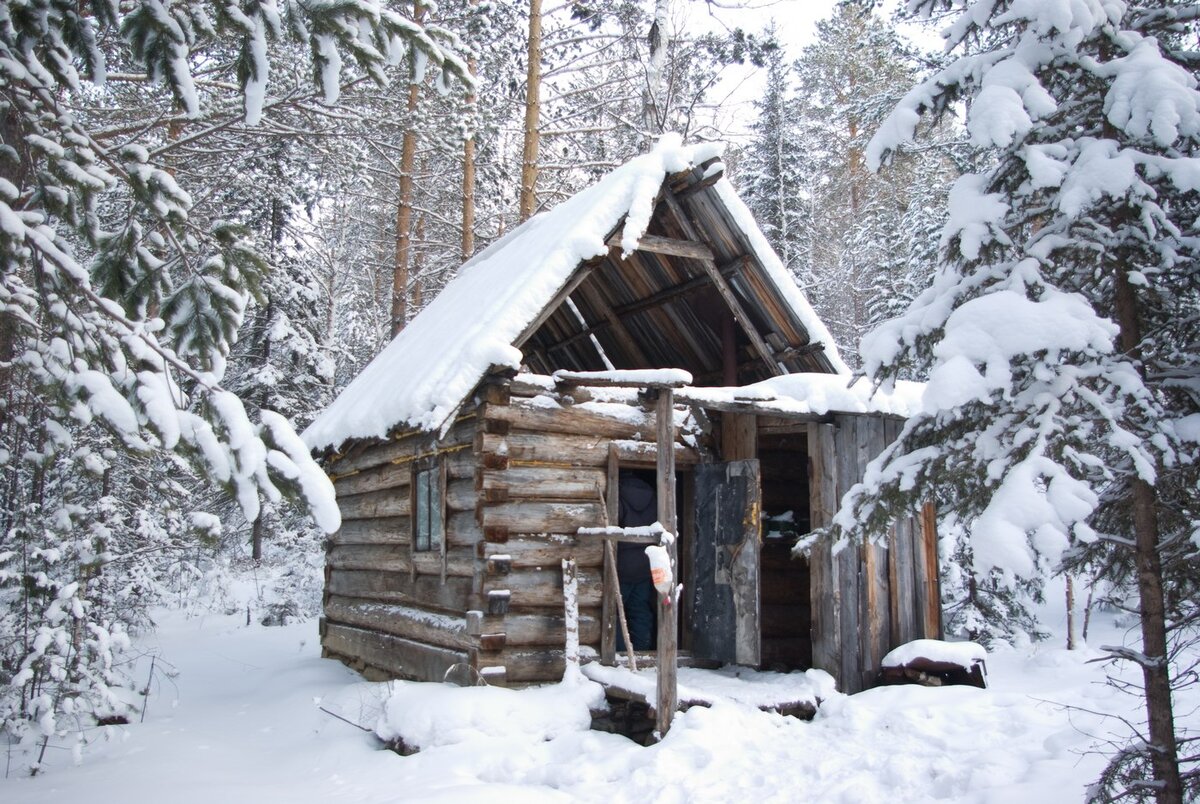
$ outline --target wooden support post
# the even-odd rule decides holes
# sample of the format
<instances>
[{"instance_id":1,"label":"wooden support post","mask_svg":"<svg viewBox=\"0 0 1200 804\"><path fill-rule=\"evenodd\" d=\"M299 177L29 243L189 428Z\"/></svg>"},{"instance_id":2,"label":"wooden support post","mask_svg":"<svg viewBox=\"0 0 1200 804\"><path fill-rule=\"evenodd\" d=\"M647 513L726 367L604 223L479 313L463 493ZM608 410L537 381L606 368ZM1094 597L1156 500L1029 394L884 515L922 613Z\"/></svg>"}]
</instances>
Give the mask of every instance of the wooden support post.
<instances>
[{"instance_id":1,"label":"wooden support post","mask_svg":"<svg viewBox=\"0 0 1200 804\"><path fill-rule=\"evenodd\" d=\"M677 706L677 619L676 582L672 579L665 603L661 597L658 602L656 730L660 737L665 736L671 725ZM657 470L658 520L674 537L665 546L670 558L673 577L677 571L675 539L677 535L676 510L676 487L674 453L673 391L669 388L661 388L658 392L656 416L657 428Z\"/></svg>"},{"instance_id":2,"label":"wooden support post","mask_svg":"<svg viewBox=\"0 0 1200 804\"><path fill-rule=\"evenodd\" d=\"M564 621L565 639L564 652L565 664L563 681L575 682L581 679L580 668L578 591L576 561L572 558L562 559L564 599Z\"/></svg>"}]
</instances>

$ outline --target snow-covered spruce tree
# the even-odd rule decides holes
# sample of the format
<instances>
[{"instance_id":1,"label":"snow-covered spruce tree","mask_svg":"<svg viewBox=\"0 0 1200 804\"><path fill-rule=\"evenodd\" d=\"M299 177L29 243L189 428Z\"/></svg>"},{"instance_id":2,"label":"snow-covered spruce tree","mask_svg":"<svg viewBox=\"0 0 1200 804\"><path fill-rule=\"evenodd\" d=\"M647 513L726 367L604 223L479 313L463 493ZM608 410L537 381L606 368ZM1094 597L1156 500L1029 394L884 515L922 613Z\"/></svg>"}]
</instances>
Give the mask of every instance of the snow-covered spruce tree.
<instances>
[{"instance_id":1,"label":"snow-covered spruce tree","mask_svg":"<svg viewBox=\"0 0 1200 804\"><path fill-rule=\"evenodd\" d=\"M893 172L873 175L867 168L865 155L868 138L916 77L916 62L891 25L877 17L863 3L841 2L829 18L818 23L818 39L804 49L792 68L796 88L789 105L793 135L802 146L795 166L805 180L802 192L792 197L793 205L807 204L799 279L848 362L858 365L858 341L880 309L910 288L914 274L922 286L931 268L923 242L912 236L922 210L940 208L949 184L957 175L947 157L947 126L930 137L932 147L897 155Z\"/></svg>"},{"instance_id":2,"label":"snow-covered spruce tree","mask_svg":"<svg viewBox=\"0 0 1200 804\"><path fill-rule=\"evenodd\" d=\"M345 53L357 75L380 79L406 48L416 48L445 75L464 76L450 33L418 26L371 0L319 5L261 0L234 5L203 0L70 3L59 0L0 4L0 395L5 404L0 420L15 438L4 447L0 587L3 614L0 692L5 729L22 739L45 741L72 721L85 725L112 712L113 656L123 642L123 618L110 616L146 591L133 541L170 538L188 525L146 522L121 505L121 489L136 489L153 500L180 489L161 487L149 462L177 462L230 493L251 521L262 505L293 498L310 507L322 529L338 525L331 488L284 416L265 408L252 417L243 401L219 383L250 298L260 293L269 262L249 229L211 205L212 187L192 187L181 157L186 147L241 126L270 122L275 109L299 101L297 92L278 99L267 94L270 52L292 42L307 50L308 102L335 102ZM135 104L103 102L120 96L137 98Z\"/></svg>"},{"instance_id":3,"label":"snow-covered spruce tree","mask_svg":"<svg viewBox=\"0 0 1200 804\"><path fill-rule=\"evenodd\" d=\"M908 94L875 136L868 154L874 167L914 134L921 114L940 115L965 102L972 143L996 151L995 167L956 182L943 239L945 265L907 312L864 338L865 371L884 386L905 369L928 373L923 412L914 416L846 498L835 527L854 537L880 533L888 520L929 495L971 525L975 568L1029 576L1038 560L1055 563L1071 540L1108 539L1134 556L1142 649L1112 648L1113 656L1139 664L1144 683L1147 729L1117 756L1091 795L1096 801L1130 798L1175 802L1200 794L1200 775L1191 761L1181 770L1172 704L1169 622L1164 599L1164 555L1194 555L1194 521L1167 511L1168 496L1183 488L1194 502L1198 371L1197 331L1200 108L1192 51L1198 15L1195 5L1169 2L971 2L910 0L909 14L953 13L946 44L962 55ZM1096 528L1094 517L1109 499L1123 499L1128 513L1120 531Z\"/></svg>"},{"instance_id":4,"label":"snow-covered spruce tree","mask_svg":"<svg viewBox=\"0 0 1200 804\"><path fill-rule=\"evenodd\" d=\"M808 230L806 197L810 196L804 162L805 149L801 141L792 92L792 72L783 49L776 49L767 55L765 65L766 85L761 99L754 102L759 116L751 126L752 138L737 164L737 186L768 240L786 268L799 277L808 267ZM773 22L764 33L773 39L777 31Z\"/></svg>"},{"instance_id":5,"label":"snow-covered spruce tree","mask_svg":"<svg viewBox=\"0 0 1200 804\"><path fill-rule=\"evenodd\" d=\"M945 634L949 637L975 641L990 649L1002 644L1019 645L1048 636L1039 626L1034 607L1043 601L1044 576L1040 574L1027 578L1013 578L994 568L981 573L974 568L970 529L959 522L951 515L945 515L939 523L940 590Z\"/></svg>"}]
</instances>

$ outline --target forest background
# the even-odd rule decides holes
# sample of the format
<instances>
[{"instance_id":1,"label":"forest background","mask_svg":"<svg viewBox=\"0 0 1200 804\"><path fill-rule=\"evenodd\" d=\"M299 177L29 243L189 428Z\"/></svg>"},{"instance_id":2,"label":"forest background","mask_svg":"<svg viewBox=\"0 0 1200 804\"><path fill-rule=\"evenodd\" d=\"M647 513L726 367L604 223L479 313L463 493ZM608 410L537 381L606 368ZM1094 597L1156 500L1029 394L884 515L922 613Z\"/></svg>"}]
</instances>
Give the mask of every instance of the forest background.
<instances>
[{"instance_id":1,"label":"forest background","mask_svg":"<svg viewBox=\"0 0 1200 804\"><path fill-rule=\"evenodd\" d=\"M56 0L25 0L0 10L0 252L4 261L0 316L0 715L10 739L33 746L127 712L125 653L157 604L215 605L270 624L319 614L324 532L335 520L311 459L295 435L472 256L532 215L570 196L670 131L692 140L727 140L726 171L853 368L862 368L861 337L910 306L952 256L943 233L951 190L960 177L998 164L948 102L940 119L921 123L919 143L894 147L887 169L875 172L867 143L911 89L950 61L914 46L872 2L839 2L802 48L789 47L768 17L793 12L786 1L753 10L705 0L462 0L309 4L268 0L228 3L95 0L84 10ZM973 561L971 523L948 510L941 540L947 635L1014 644L1044 636L1031 611L1049 574L1067 572L1085 618L1092 605L1137 608L1131 563L1085 544L1064 555L1036 555L1023 572ZM232 578L249 574L257 580L254 600L234 597ZM763 77L748 113L741 82L748 71ZM929 3L928 31L941 28L949 4ZM983 30L972 42L982 51L1000 34ZM913 364L900 373L923 380L928 370Z\"/></svg>"}]
</instances>

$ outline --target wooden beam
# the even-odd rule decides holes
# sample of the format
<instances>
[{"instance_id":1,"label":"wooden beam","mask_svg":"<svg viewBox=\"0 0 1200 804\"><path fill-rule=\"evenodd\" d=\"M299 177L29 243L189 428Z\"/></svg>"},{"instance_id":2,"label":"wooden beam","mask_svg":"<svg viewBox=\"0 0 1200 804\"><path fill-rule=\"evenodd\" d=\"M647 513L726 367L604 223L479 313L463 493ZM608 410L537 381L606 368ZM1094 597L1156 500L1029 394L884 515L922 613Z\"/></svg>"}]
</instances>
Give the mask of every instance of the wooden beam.
<instances>
[{"instance_id":1,"label":"wooden beam","mask_svg":"<svg viewBox=\"0 0 1200 804\"><path fill-rule=\"evenodd\" d=\"M614 526L604 528L582 527L577 530L576 535L582 540L596 539L628 543L650 545L658 545L662 543L661 534L655 533L648 534L643 532L644 528L622 528Z\"/></svg>"},{"instance_id":2,"label":"wooden beam","mask_svg":"<svg viewBox=\"0 0 1200 804\"><path fill-rule=\"evenodd\" d=\"M714 260L710 258L706 260L698 260L739 324L750 340L753 347L763 359L774 377L785 373L769 346L754 327L751 319L736 297L731 286L720 272ZM664 196L664 201L672 212L677 222L689 238L699 239L699 234L673 193L667 192Z\"/></svg>"},{"instance_id":3,"label":"wooden beam","mask_svg":"<svg viewBox=\"0 0 1200 804\"><path fill-rule=\"evenodd\" d=\"M566 682L578 680L580 671L579 619L577 568L574 558L565 558L561 561L563 581L564 607L564 628L565 632L564 651L565 668L563 677Z\"/></svg>"},{"instance_id":4,"label":"wooden beam","mask_svg":"<svg viewBox=\"0 0 1200 804\"><path fill-rule=\"evenodd\" d=\"M698 176L703 176L706 171L713 165L723 161L719 155L708 159L698 165L686 169L668 176L665 183L675 190L685 187Z\"/></svg>"},{"instance_id":5,"label":"wooden beam","mask_svg":"<svg viewBox=\"0 0 1200 804\"><path fill-rule=\"evenodd\" d=\"M677 682L677 603L676 599L677 581L673 578L665 599L658 599L656 729L660 737L665 736L670 727L678 705ZM657 469L658 521L671 533L677 535L676 510L676 482L673 444L675 433L673 414L673 391L669 388L659 389L656 414L658 453ZM673 577L678 572L675 539L665 546L670 559Z\"/></svg>"},{"instance_id":6,"label":"wooden beam","mask_svg":"<svg viewBox=\"0 0 1200 804\"><path fill-rule=\"evenodd\" d=\"M574 386L607 387L642 389L646 388L682 388L690 384L681 377L674 379L664 379L654 377L661 370L649 369L643 378L643 371L636 370L620 372L628 376L622 380L619 374L615 376L612 372L591 372L557 371L552 375L557 385ZM690 374L676 369L670 369L684 375L690 379Z\"/></svg>"},{"instance_id":7,"label":"wooden beam","mask_svg":"<svg viewBox=\"0 0 1200 804\"><path fill-rule=\"evenodd\" d=\"M546 353L562 350L576 343L586 339L610 327L612 322L605 320L596 323L583 330L555 343L550 344L545 347Z\"/></svg>"},{"instance_id":8,"label":"wooden beam","mask_svg":"<svg viewBox=\"0 0 1200 804\"><path fill-rule=\"evenodd\" d=\"M714 255L709 247L700 242L693 240L684 240L648 234L643 234L638 241L635 251L639 251L695 259L714 259ZM607 242L610 247L616 249L621 248L624 234L624 228L608 238Z\"/></svg>"},{"instance_id":9,"label":"wooden beam","mask_svg":"<svg viewBox=\"0 0 1200 804\"><path fill-rule=\"evenodd\" d=\"M643 311L650 308L660 306L676 298L708 287L711 281L707 274L692 278L682 283L664 289L642 299L612 308L618 316L622 316ZM732 261L720 269L722 276L729 276L741 269L749 257L743 256Z\"/></svg>"},{"instance_id":10,"label":"wooden beam","mask_svg":"<svg viewBox=\"0 0 1200 804\"><path fill-rule=\"evenodd\" d=\"M647 309L639 343L643 338L660 339L671 355L678 356L668 361L691 366L704 365L707 361L704 349L694 336L695 317L689 320L683 311L674 309L671 305ZM667 256L638 251L615 263L616 267L633 298L644 298L659 290L662 285L676 285L691 276L692 272L682 270L683 262Z\"/></svg>"},{"instance_id":11,"label":"wooden beam","mask_svg":"<svg viewBox=\"0 0 1200 804\"><path fill-rule=\"evenodd\" d=\"M694 183L674 190L677 197L685 197L694 194L714 185L723 177L724 173L723 169L714 172Z\"/></svg>"},{"instance_id":12,"label":"wooden beam","mask_svg":"<svg viewBox=\"0 0 1200 804\"><path fill-rule=\"evenodd\" d=\"M604 317L604 323L611 327L612 333L618 344L639 367L650 368L652 364L636 340L631 334L621 318L607 302L600 291L589 283L581 286L579 290L587 302Z\"/></svg>"},{"instance_id":13,"label":"wooden beam","mask_svg":"<svg viewBox=\"0 0 1200 804\"><path fill-rule=\"evenodd\" d=\"M797 347L788 347L775 353L776 360L781 363L811 355L824 350L824 343L819 341ZM707 387L723 381L722 372L718 370L703 373L694 376L694 385ZM739 372L759 365L760 357L754 356L751 360L739 360L738 367ZM706 285L709 279L704 277Z\"/></svg>"},{"instance_id":14,"label":"wooden beam","mask_svg":"<svg viewBox=\"0 0 1200 804\"><path fill-rule=\"evenodd\" d=\"M601 261L597 259L584 262L579 265L553 298L542 310L535 320L531 322L514 342L514 346L520 349L528 339L534 335L540 328L558 309L561 305L591 274L593 269Z\"/></svg>"}]
</instances>

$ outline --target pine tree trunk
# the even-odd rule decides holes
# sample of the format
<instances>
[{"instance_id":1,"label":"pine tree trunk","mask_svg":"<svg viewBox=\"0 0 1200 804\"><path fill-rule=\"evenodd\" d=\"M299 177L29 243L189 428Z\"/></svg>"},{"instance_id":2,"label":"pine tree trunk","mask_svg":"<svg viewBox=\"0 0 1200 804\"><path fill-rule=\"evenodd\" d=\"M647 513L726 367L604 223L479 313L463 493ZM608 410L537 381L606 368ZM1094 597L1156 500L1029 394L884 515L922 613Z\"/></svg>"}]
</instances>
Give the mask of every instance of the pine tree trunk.
<instances>
[{"instance_id":1,"label":"pine tree trunk","mask_svg":"<svg viewBox=\"0 0 1200 804\"><path fill-rule=\"evenodd\" d=\"M412 278L411 305L414 310L418 312L423 308L423 285L422 281L423 267L423 252L419 248L414 250L412 261ZM415 238L418 243L424 243L425 221L427 217L423 213L417 220L415 232Z\"/></svg>"},{"instance_id":2,"label":"pine tree trunk","mask_svg":"<svg viewBox=\"0 0 1200 804\"><path fill-rule=\"evenodd\" d=\"M462 183L461 259L465 262L473 255L475 247L474 229L475 223L476 149L474 132L464 141L463 154L464 161ZM468 59L468 69L471 76L477 76L477 61L473 56ZM468 109L474 111L477 103L477 96L473 91L466 99ZM477 0L470 0L473 9L477 4Z\"/></svg>"},{"instance_id":3,"label":"pine tree trunk","mask_svg":"<svg viewBox=\"0 0 1200 804\"><path fill-rule=\"evenodd\" d=\"M1167 632L1162 570L1159 548L1156 489L1142 478L1135 476L1131 479L1132 507L1135 544L1134 551L1140 607L1144 660L1140 662L1143 674L1152 765L1157 788L1156 801L1160 804L1181 804L1183 797L1174 727L1173 708L1167 647ZM1129 281L1127 268L1120 264L1115 271L1115 304L1121 349L1141 368L1141 336L1136 293Z\"/></svg>"},{"instance_id":4,"label":"pine tree trunk","mask_svg":"<svg viewBox=\"0 0 1200 804\"><path fill-rule=\"evenodd\" d=\"M263 524L265 512L260 511L259 515L255 520L252 526L252 558L255 562L262 560L263 535Z\"/></svg>"},{"instance_id":5,"label":"pine tree trunk","mask_svg":"<svg viewBox=\"0 0 1200 804\"><path fill-rule=\"evenodd\" d=\"M395 253L392 288L391 319L391 333L393 337L403 329L406 323L411 241L411 228L413 193L413 174L417 141L416 114L419 97L419 86L414 77L408 90L406 125L402 140L398 199L396 220ZM419 0L413 0L413 18L420 24L424 15L424 8Z\"/></svg>"},{"instance_id":6,"label":"pine tree trunk","mask_svg":"<svg viewBox=\"0 0 1200 804\"><path fill-rule=\"evenodd\" d=\"M540 97L542 30L542 0L530 0L528 50L527 90L524 127L524 141L519 208L519 217L522 222L532 216L536 208L536 187L538 168Z\"/></svg>"}]
</instances>

